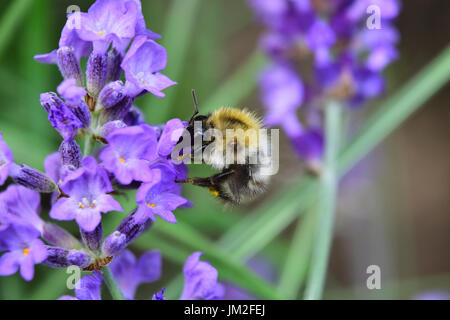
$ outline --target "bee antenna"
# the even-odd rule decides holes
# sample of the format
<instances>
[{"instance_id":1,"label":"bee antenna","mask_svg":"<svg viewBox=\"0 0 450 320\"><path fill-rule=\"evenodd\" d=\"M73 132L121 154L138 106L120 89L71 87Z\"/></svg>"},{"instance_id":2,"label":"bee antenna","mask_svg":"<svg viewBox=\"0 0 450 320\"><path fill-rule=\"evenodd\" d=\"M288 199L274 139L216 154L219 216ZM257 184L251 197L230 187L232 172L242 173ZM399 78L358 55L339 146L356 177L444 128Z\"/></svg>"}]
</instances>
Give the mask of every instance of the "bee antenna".
<instances>
[{"instance_id":1,"label":"bee antenna","mask_svg":"<svg viewBox=\"0 0 450 320\"><path fill-rule=\"evenodd\" d=\"M199 113L198 109L198 105L196 96L195 91L196 90L192 89L192 95L195 109L194 113L191 118L189 122L190 123L192 123L194 119L195 116Z\"/></svg>"}]
</instances>

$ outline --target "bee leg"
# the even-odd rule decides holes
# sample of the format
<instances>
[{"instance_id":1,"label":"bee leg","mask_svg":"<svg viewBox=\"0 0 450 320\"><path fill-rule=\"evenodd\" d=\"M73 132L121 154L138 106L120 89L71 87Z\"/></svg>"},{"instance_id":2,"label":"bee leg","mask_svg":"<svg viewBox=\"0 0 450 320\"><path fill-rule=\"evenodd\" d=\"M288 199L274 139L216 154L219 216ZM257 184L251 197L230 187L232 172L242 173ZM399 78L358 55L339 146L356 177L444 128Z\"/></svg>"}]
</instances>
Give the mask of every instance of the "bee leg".
<instances>
[{"instance_id":1,"label":"bee leg","mask_svg":"<svg viewBox=\"0 0 450 320\"><path fill-rule=\"evenodd\" d=\"M209 177L199 177L189 178L185 180L175 180L176 183L188 183L199 186L203 187L207 187L210 188L216 186L225 180L232 174L234 173L234 170L230 169L224 169L224 171Z\"/></svg>"}]
</instances>

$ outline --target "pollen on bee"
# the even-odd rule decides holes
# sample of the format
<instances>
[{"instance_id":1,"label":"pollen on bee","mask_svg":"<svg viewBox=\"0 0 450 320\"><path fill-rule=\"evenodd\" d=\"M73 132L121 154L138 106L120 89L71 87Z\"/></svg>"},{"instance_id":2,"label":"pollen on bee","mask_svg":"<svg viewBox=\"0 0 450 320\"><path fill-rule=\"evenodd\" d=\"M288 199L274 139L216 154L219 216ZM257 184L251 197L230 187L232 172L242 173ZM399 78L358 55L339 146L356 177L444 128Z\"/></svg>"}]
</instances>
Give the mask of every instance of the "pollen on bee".
<instances>
[{"instance_id":1,"label":"pollen on bee","mask_svg":"<svg viewBox=\"0 0 450 320\"><path fill-rule=\"evenodd\" d=\"M209 193L216 197L219 195L219 192L215 189L212 187L208 190Z\"/></svg>"},{"instance_id":2,"label":"pollen on bee","mask_svg":"<svg viewBox=\"0 0 450 320\"><path fill-rule=\"evenodd\" d=\"M25 248L23 251L23 256L27 256L29 254L30 250L29 248Z\"/></svg>"}]
</instances>

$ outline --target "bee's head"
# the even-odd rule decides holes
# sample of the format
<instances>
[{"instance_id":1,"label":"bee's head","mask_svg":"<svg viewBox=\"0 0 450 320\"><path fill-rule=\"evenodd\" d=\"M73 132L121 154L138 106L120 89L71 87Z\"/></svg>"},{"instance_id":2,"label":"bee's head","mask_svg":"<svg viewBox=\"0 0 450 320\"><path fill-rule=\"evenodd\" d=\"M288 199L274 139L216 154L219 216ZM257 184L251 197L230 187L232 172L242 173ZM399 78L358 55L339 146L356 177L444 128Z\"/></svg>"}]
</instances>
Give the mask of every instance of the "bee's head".
<instances>
[{"instance_id":1,"label":"bee's head","mask_svg":"<svg viewBox=\"0 0 450 320\"><path fill-rule=\"evenodd\" d=\"M198 115L192 117L186 129L189 133L193 142L196 137L203 136L205 133L207 129L206 124L208 117L209 116L202 115Z\"/></svg>"}]
</instances>

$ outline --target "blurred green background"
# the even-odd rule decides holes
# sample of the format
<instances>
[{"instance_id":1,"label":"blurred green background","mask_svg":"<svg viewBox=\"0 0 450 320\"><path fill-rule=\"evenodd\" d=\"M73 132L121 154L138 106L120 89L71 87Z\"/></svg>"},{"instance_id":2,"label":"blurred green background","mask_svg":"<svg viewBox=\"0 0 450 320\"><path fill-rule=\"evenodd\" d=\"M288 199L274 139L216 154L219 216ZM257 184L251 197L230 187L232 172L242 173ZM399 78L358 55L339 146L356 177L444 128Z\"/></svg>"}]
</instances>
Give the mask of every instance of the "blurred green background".
<instances>
[{"instance_id":1,"label":"blurred green background","mask_svg":"<svg viewBox=\"0 0 450 320\"><path fill-rule=\"evenodd\" d=\"M363 298L409 299L421 291L438 289L450 291L450 255L448 251L450 240L450 150L448 140L450 132L450 89L447 85L401 128L342 180L336 222L334 239L325 297L342 299ZM187 119L192 113L191 87L196 89L201 110L212 110L223 105L244 106L263 114L257 88L256 77L264 62L257 49L261 29L243 0L143 0L143 11L149 28L163 36L159 42L168 49L168 66L164 73L180 84L165 90L167 97L161 100L148 94L135 102L143 110L149 123L161 123L173 117ZM66 8L76 3L85 12L93 1L76 0L16 0L0 2L0 95L1 99L0 130L13 151L17 162L42 170L45 156L58 148L60 137L51 127L39 102L40 92L55 91L62 78L55 66L42 65L33 60L34 54L45 53L57 47L60 33L65 21ZM445 0L405 0L397 25L401 34L400 59L387 70L388 95L410 78L437 54L449 41L450 2ZM196 205L191 209L177 210L177 217L180 222L214 240L254 208L264 206L263 198L235 210L225 208L202 189L187 185L184 195ZM136 253L153 248L161 249L165 255L162 279L155 283L141 286L136 297L147 299L157 290L168 285L173 290L167 294L175 298L180 290L180 282L170 281L181 273L181 263L194 248L184 248L181 240L175 241L165 229L175 230L173 226L157 226L130 248ZM73 294L65 287L66 271L37 266L35 280L27 284L18 275L0 278L0 299L55 299L63 294ZM297 179L304 172L301 163L291 150L287 140L282 136L280 172L275 176L265 199L281 186ZM276 273L283 265L288 245L295 229L291 226L257 256ZM380 265L382 273L382 290L369 291L366 287L366 267L373 264ZM380 102L375 100L365 109L352 113L349 126L356 127ZM114 229L124 216L118 212L105 215L105 235ZM202 176L212 172L208 167L190 165L190 176ZM131 211L133 195L122 199ZM43 215L48 211L48 203L43 198ZM70 222L62 224L76 232Z\"/></svg>"}]
</instances>

